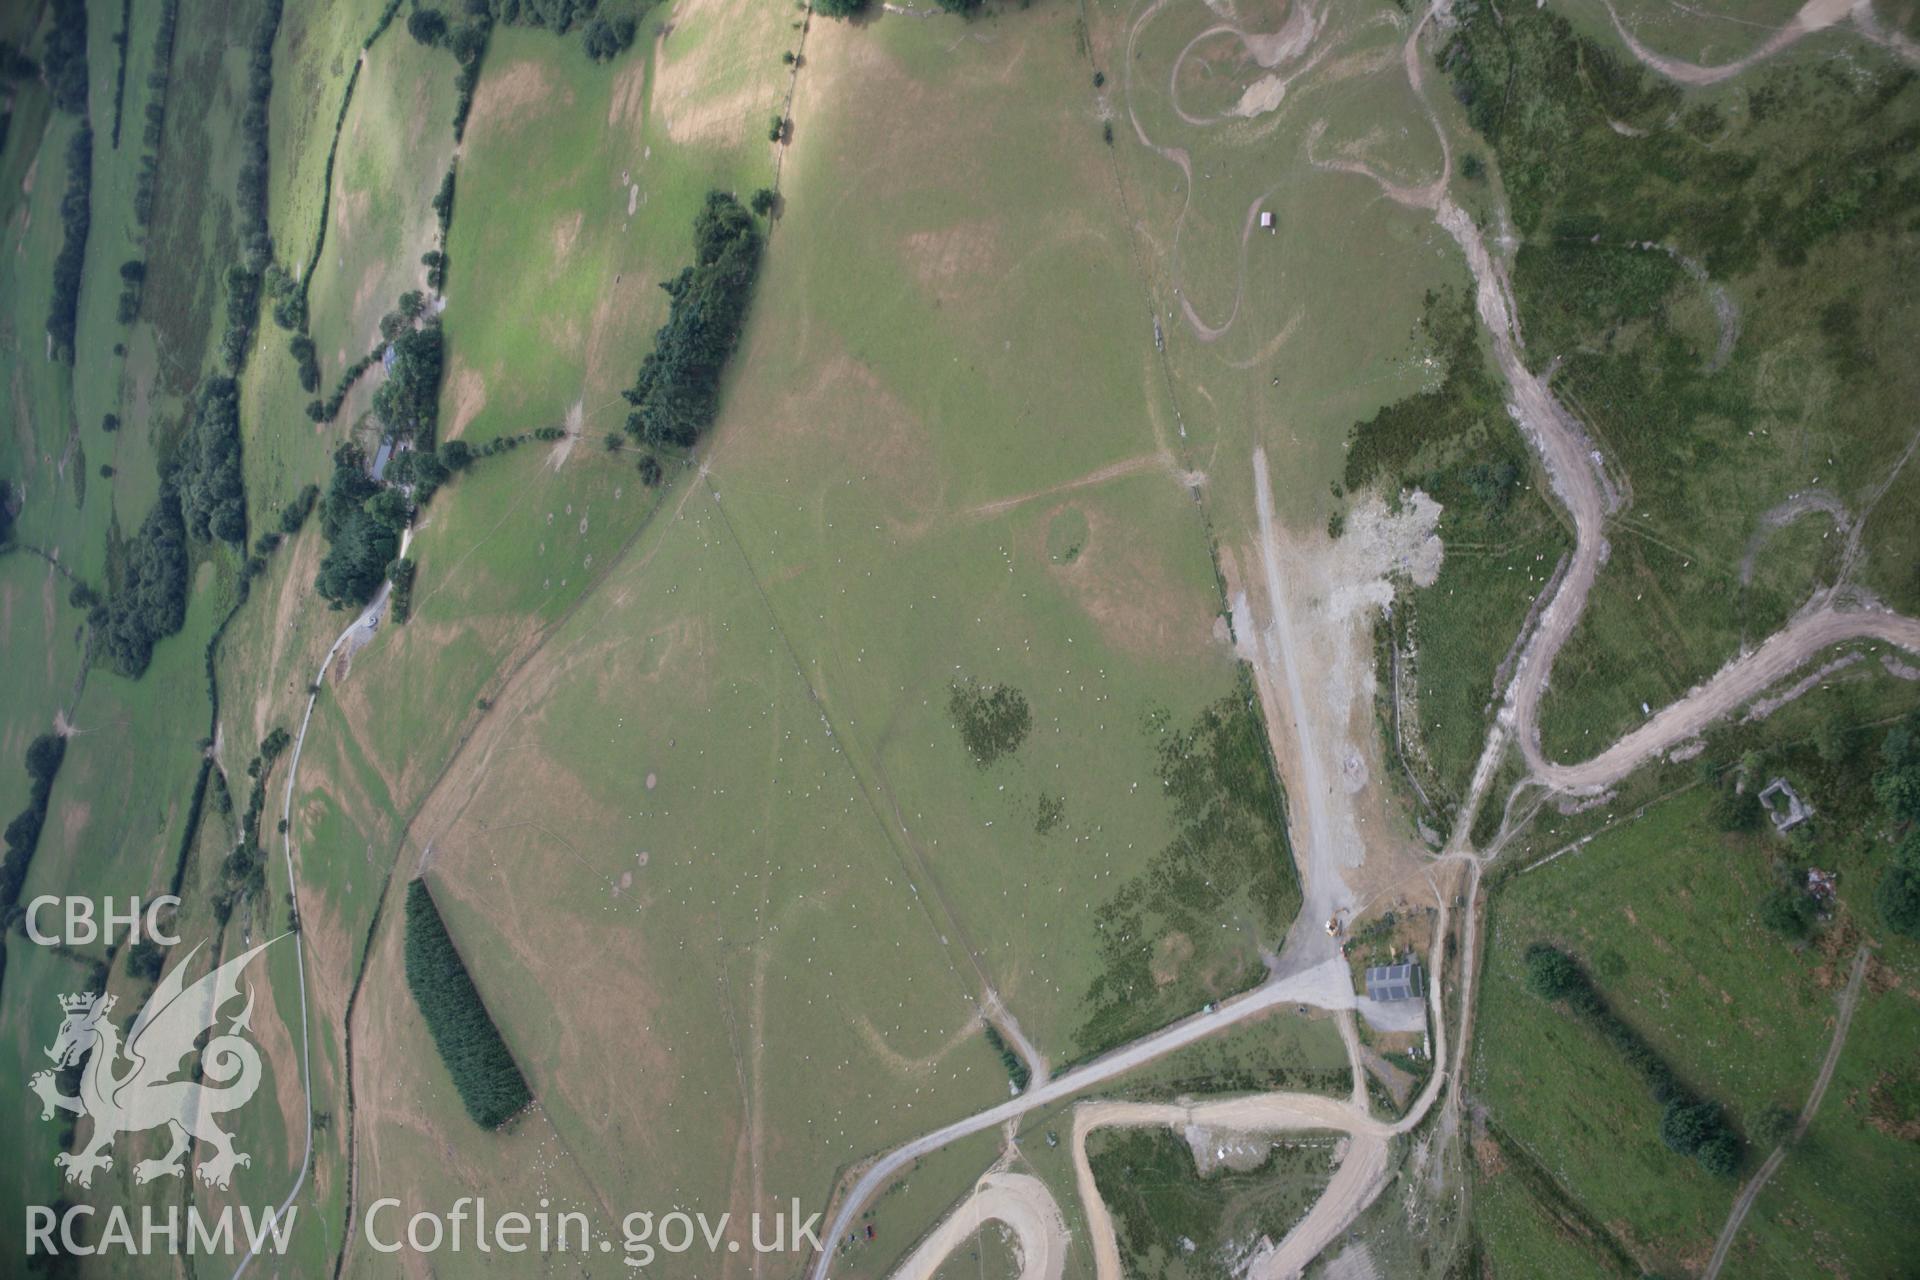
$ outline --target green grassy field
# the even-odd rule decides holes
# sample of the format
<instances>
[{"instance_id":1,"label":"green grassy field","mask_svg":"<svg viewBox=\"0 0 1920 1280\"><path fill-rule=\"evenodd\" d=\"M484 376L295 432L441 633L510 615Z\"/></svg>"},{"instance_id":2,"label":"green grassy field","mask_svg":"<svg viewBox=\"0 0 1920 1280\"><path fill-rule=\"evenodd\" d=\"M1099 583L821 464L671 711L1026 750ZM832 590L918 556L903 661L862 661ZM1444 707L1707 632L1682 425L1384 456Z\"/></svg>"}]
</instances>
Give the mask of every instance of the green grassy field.
<instances>
[{"instance_id":1,"label":"green grassy field","mask_svg":"<svg viewBox=\"0 0 1920 1280\"><path fill-rule=\"evenodd\" d=\"M1696 789L1597 839L1580 851L1504 883L1494 897L1473 1071L1490 1117L1587 1223L1600 1223L1642 1267L1695 1266L1710 1248L1738 1188L1735 1178L1714 1178L1661 1146L1658 1111L1637 1074L1585 1026L1524 989L1520 955L1534 940L1552 941L1579 957L1611 1006L1670 1062L1691 1090L1726 1107L1738 1128L1748 1131L1766 1106L1800 1107L1828 1045L1835 1000L1862 930L1874 929L1870 896L1881 854L1851 847L1843 829L1812 855L1837 870L1843 887L1841 915L1812 947L1797 951L1754 919L1777 838L1721 834L1704 821L1706 793ZM1876 1168L1900 1159L1898 1141L1863 1122L1867 1105L1835 1083L1804 1153L1795 1150L1765 1194L1772 1212L1748 1218L1740 1246L1741 1274L1797 1274L1814 1265L1880 1271L1912 1244L1888 1215L1904 1194L1902 1175L1839 1179L1838 1167ZM1882 947L1841 1060L1843 1078L1897 1081L1911 1070L1913 948L1896 940ZM1487 1180L1497 1188L1479 1235L1493 1265L1515 1267L1575 1239L1535 1196L1528 1210L1526 1180L1495 1173ZM1741 1171L1749 1175L1766 1153L1750 1142ZM1826 801L1844 815L1844 800L1828 794Z\"/></svg>"}]
</instances>

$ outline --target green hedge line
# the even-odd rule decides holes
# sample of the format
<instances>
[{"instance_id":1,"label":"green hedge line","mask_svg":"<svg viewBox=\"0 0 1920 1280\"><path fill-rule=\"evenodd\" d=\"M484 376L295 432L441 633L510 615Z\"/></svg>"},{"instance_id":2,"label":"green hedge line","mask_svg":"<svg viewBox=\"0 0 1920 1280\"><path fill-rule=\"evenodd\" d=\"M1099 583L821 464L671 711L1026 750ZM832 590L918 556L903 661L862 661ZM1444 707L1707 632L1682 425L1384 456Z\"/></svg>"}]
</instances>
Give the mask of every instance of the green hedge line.
<instances>
[{"instance_id":1,"label":"green hedge line","mask_svg":"<svg viewBox=\"0 0 1920 1280\"><path fill-rule=\"evenodd\" d=\"M46 816L53 782L64 757L66 739L58 734L46 733L35 738L26 752L26 768L31 780L28 804L5 828L4 839L6 848L4 859L0 859L0 914L10 914L18 903Z\"/></svg>"},{"instance_id":2,"label":"green hedge line","mask_svg":"<svg viewBox=\"0 0 1920 1280\"><path fill-rule=\"evenodd\" d=\"M411 881L407 895L405 957L408 983L470 1117L483 1128L497 1129L532 1101L530 1091L480 997L422 878Z\"/></svg>"}]
</instances>

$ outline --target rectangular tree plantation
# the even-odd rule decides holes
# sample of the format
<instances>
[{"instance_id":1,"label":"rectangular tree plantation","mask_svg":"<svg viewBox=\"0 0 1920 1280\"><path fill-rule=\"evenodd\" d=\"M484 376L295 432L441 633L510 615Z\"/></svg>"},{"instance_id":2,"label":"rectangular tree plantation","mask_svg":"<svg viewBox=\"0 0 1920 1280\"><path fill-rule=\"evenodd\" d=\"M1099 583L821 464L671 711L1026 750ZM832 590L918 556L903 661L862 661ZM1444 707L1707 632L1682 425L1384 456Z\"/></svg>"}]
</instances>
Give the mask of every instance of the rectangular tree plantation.
<instances>
[{"instance_id":1,"label":"rectangular tree plantation","mask_svg":"<svg viewBox=\"0 0 1920 1280\"><path fill-rule=\"evenodd\" d=\"M472 981L423 879L409 883L406 910L405 960L408 983L470 1117L483 1128L497 1129L531 1101L530 1091Z\"/></svg>"}]
</instances>

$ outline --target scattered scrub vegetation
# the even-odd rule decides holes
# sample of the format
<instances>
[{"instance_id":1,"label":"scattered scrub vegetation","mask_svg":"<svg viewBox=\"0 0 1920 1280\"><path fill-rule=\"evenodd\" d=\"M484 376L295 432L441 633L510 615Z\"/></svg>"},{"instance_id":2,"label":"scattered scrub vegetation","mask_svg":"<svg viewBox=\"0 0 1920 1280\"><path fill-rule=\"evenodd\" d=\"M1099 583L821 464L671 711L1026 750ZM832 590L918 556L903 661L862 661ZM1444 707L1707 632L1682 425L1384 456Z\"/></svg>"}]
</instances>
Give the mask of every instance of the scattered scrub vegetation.
<instances>
[{"instance_id":1,"label":"scattered scrub vegetation","mask_svg":"<svg viewBox=\"0 0 1920 1280\"><path fill-rule=\"evenodd\" d=\"M1156 741L1163 790L1173 808L1175 833L1169 844L1098 909L1102 969L1084 997L1089 1011L1075 1038L1089 1054L1122 1044L1258 980L1262 968L1241 930L1223 936L1219 921L1238 920L1275 946L1298 912L1301 896L1286 830L1285 802L1249 678L1243 670L1238 689L1201 712L1189 729L1175 730L1160 712L1149 718L1147 730ZM1164 945L1183 936L1193 952L1175 971L1155 973Z\"/></svg>"}]
</instances>

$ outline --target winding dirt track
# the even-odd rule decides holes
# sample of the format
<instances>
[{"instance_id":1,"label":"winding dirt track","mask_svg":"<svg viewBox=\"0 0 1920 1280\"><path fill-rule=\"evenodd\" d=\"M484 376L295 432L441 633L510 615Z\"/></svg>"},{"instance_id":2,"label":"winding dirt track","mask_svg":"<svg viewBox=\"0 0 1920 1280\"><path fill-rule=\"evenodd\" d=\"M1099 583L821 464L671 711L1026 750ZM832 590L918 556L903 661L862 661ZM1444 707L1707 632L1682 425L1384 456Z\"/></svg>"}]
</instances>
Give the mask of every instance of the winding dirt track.
<instances>
[{"instance_id":1,"label":"winding dirt track","mask_svg":"<svg viewBox=\"0 0 1920 1280\"><path fill-rule=\"evenodd\" d=\"M1578 794L1594 794L1622 778L1650 758L1696 735L1703 727L1737 709L1833 645L1862 638L1883 641L1920 654L1920 620L1883 611L1842 611L1829 606L1799 616L1751 652L1740 656L1684 698L1656 712L1650 719L1593 758L1575 765L1560 765L1544 759L1537 744L1537 725L1529 722L1521 743L1531 771L1555 790Z\"/></svg>"},{"instance_id":2,"label":"winding dirt track","mask_svg":"<svg viewBox=\"0 0 1920 1280\"><path fill-rule=\"evenodd\" d=\"M1735 62L1713 66L1702 66L1666 57L1646 48L1625 25L1611 2L1607 0L1606 7L1615 30L1636 58L1647 67L1672 80L1691 86L1709 86L1733 77L1796 43L1805 36L1832 26L1846 19L1854 7L1854 0L1810 0L1758 48Z\"/></svg>"},{"instance_id":3,"label":"winding dirt track","mask_svg":"<svg viewBox=\"0 0 1920 1280\"><path fill-rule=\"evenodd\" d=\"M1793 1136L1795 1141L1804 1136L1827 1091L1844 1045L1870 957L1869 949L1864 943L1858 949L1848 982L1839 1000L1835 1029L1826 1055L1806 1103L1794 1127ZM1719 1236L1708 1266L1703 1274L1703 1280L1715 1280L1722 1268L1739 1229L1759 1194L1786 1156L1788 1147L1781 1145L1772 1152L1738 1197Z\"/></svg>"},{"instance_id":4,"label":"winding dirt track","mask_svg":"<svg viewBox=\"0 0 1920 1280\"><path fill-rule=\"evenodd\" d=\"M1060 1280L1064 1268L1068 1235L1057 1203L1042 1181L1030 1175L994 1170L981 1179L970 1196L929 1234L895 1273L896 1279L929 1280L944 1259L989 1221L999 1221L1011 1229L1018 1239L1020 1263L1019 1280Z\"/></svg>"},{"instance_id":5,"label":"winding dirt track","mask_svg":"<svg viewBox=\"0 0 1920 1280\"><path fill-rule=\"evenodd\" d=\"M299 909L298 885L293 856L291 809L300 758L321 685L337 654L358 636L370 637L378 625L391 594L391 580L384 581L367 607L336 637L318 668L297 735L292 742L284 791L281 833L288 880L288 893L297 917ZM278 1212L285 1216L303 1187L312 1162L313 1112L309 1018L302 932L294 930L296 964L299 981L301 1020L301 1079L306 1102L305 1113L304 1151L297 1176ZM238 1280L257 1255L257 1248L250 1246L232 1271L233 1280ZM405 556L413 535L410 525L404 532L396 559Z\"/></svg>"}]
</instances>

